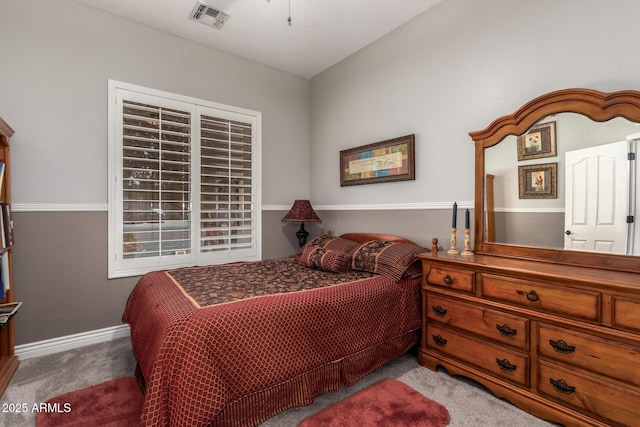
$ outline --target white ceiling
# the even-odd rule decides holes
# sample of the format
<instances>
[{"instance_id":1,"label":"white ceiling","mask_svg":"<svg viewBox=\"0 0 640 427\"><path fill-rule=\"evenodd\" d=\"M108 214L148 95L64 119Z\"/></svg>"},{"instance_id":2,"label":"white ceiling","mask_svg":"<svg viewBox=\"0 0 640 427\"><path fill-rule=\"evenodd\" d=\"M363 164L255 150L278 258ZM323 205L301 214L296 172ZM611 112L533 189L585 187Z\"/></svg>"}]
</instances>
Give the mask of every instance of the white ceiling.
<instances>
[{"instance_id":1,"label":"white ceiling","mask_svg":"<svg viewBox=\"0 0 640 427\"><path fill-rule=\"evenodd\" d=\"M310 78L359 50L442 0L199 0L210 6L231 15L222 29L217 30L188 18L198 0L75 0L82 3L148 26L305 77ZM289 2L292 24L288 26Z\"/></svg>"}]
</instances>

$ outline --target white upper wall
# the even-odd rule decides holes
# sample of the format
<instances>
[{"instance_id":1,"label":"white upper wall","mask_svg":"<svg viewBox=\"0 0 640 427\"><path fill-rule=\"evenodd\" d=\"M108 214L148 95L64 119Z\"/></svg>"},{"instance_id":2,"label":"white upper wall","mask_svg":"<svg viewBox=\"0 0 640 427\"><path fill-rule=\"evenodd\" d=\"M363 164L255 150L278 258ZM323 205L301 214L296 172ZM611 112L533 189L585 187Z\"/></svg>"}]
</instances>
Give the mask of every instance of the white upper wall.
<instances>
[{"instance_id":1,"label":"white upper wall","mask_svg":"<svg viewBox=\"0 0 640 427\"><path fill-rule=\"evenodd\" d=\"M446 0L311 80L311 199L315 206L333 206L384 203L446 205L455 201L472 201L474 197L474 145L467 132L483 129L495 118L512 112L535 97L554 90L573 87L585 87L607 92L625 89L640 90L640 50L633 45L640 39L640 2L636 0ZM416 181L398 182L346 187L339 187L339 151L404 135L410 133L416 134Z\"/></svg>"},{"instance_id":2,"label":"white upper wall","mask_svg":"<svg viewBox=\"0 0 640 427\"><path fill-rule=\"evenodd\" d=\"M309 80L185 40L68 0L34 0L28 1L0 0L0 49L3 59L0 69L0 114L16 132L12 141L12 202L18 205L107 205L107 80L111 79L262 112L263 204L290 205L293 199L309 197Z\"/></svg>"},{"instance_id":3,"label":"white upper wall","mask_svg":"<svg viewBox=\"0 0 640 427\"><path fill-rule=\"evenodd\" d=\"M593 121L584 115L572 113L562 113L553 115L535 123L554 122L557 142L555 156L524 160L518 160L518 136L510 135L500 143L485 150L485 173L494 175L494 206L496 211L539 212L564 212L565 206L565 193L566 177L565 154L569 152L595 146L627 140L628 136L637 134L640 129L637 124L620 117L602 123ZM518 167L546 163L557 163L557 197L546 199L520 199L519 194L519 175Z\"/></svg>"},{"instance_id":4,"label":"white upper wall","mask_svg":"<svg viewBox=\"0 0 640 427\"><path fill-rule=\"evenodd\" d=\"M570 87L585 87L606 91L640 88L640 51L632 46L640 37L636 16L640 16L640 3L636 0L446 0L310 81L152 29L68 0L0 1L0 50L4 58L0 73L0 114L16 131L12 146L14 204L107 205L107 82L109 78L263 112L263 204L288 206L292 199L311 196L314 207L380 203L444 204L473 200L473 144L467 132L484 128L496 117L512 112L530 99L552 90ZM339 187L338 151L407 134L416 133L416 181Z\"/></svg>"}]
</instances>

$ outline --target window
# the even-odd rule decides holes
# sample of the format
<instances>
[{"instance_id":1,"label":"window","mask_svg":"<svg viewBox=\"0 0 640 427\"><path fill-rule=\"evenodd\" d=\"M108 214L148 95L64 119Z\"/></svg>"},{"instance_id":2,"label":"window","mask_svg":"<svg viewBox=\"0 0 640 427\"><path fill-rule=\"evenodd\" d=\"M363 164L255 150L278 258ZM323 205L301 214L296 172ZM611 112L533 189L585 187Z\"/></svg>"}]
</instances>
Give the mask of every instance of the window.
<instances>
[{"instance_id":1,"label":"window","mask_svg":"<svg viewBox=\"0 0 640 427\"><path fill-rule=\"evenodd\" d=\"M142 274L151 270L242 260L256 260L260 258L261 213L259 199L260 131L260 113L117 82L109 81L109 254L109 278Z\"/></svg>"}]
</instances>

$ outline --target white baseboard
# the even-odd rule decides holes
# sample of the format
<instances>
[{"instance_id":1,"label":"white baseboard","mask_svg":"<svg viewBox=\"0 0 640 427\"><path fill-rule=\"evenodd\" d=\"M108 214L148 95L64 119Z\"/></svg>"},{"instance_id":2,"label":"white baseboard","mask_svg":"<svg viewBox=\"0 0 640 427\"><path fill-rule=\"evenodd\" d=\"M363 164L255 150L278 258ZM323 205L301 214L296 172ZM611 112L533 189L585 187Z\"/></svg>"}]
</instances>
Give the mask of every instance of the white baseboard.
<instances>
[{"instance_id":1,"label":"white baseboard","mask_svg":"<svg viewBox=\"0 0 640 427\"><path fill-rule=\"evenodd\" d=\"M128 324L111 327L70 335L55 338L26 344L19 345L15 347L15 354L20 360L24 360L77 348L85 346L109 341L130 336L130 330Z\"/></svg>"}]
</instances>

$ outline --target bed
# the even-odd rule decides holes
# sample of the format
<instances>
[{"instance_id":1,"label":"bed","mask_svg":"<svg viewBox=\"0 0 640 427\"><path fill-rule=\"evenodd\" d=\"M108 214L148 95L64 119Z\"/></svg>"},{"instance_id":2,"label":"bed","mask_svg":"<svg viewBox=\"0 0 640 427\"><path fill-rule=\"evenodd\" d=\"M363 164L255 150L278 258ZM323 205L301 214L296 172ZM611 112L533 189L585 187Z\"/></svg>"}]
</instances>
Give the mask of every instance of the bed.
<instances>
[{"instance_id":1,"label":"bed","mask_svg":"<svg viewBox=\"0 0 640 427\"><path fill-rule=\"evenodd\" d=\"M130 324L132 345L138 364L136 375L146 395L141 421L144 426L195 426L220 425L253 426L291 407L309 404L317 396L355 383L369 373L403 354L419 340L421 267L415 256L424 250L413 242L390 235L352 233L339 236L317 236L304 247L301 255L282 259L185 268L148 273L139 280L128 298L122 320Z\"/></svg>"}]
</instances>

